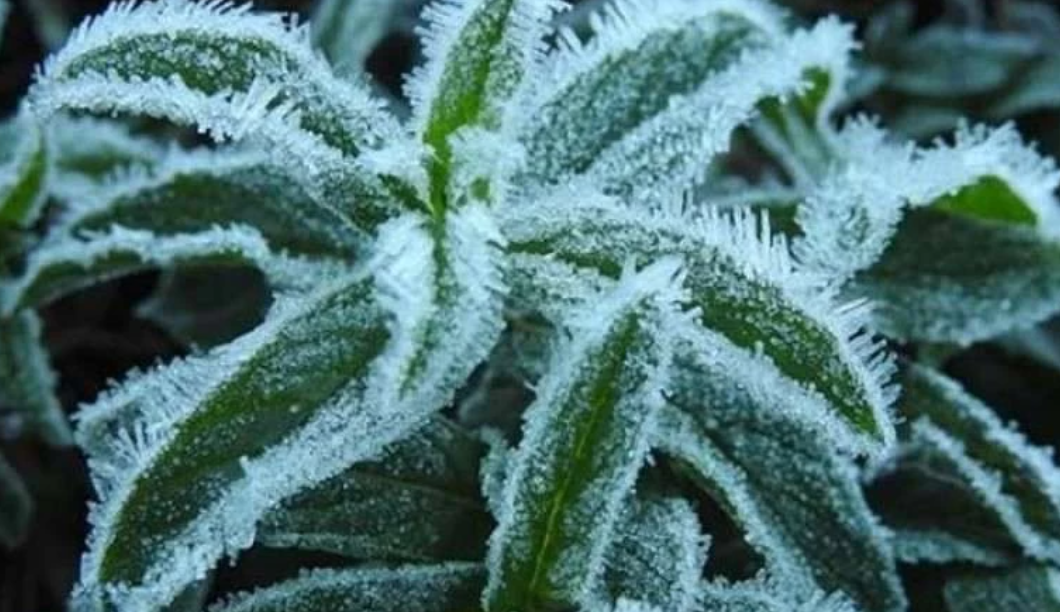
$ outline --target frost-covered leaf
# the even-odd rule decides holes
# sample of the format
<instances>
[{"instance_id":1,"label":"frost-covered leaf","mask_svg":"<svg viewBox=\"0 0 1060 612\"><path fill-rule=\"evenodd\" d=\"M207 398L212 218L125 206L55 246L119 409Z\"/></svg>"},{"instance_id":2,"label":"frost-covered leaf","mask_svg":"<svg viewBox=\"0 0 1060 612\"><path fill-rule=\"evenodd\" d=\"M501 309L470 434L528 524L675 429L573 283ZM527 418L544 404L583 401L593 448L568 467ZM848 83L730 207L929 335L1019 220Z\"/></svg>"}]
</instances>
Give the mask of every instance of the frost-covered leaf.
<instances>
[{"instance_id":1,"label":"frost-covered leaf","mask_svg":"<svg viewBox=\"0 0 1060 612\"><path fill-rule=\"evenodd\" d=\"M50 444L62 446L71 444L73 440L66 416L55 394L56 378L41 340L41 322L35 313L26 311L0 318L0 405L18 415L28 429L40 435Z\"/></svg>"},{"instance_id":2,"label":"frost-covered leaf","mask_svg":"<svg viewBox=\"0 0 1060 612\"><path fill-rule=\"evenodd\" d=\"M831 291L816 278L801 273L792 262L784 238L772 236L766 220L739 209L732 216L708 211L698 214L669 211L650 213L612 205L592 194L570 194L510 212L502 221L514 252L538 256L552 268L535 270L529 283L551 283L563 270L552 271L562 263L616 277L624 260L673 254L686 258L689 264L686 283L690 291L689 304L699 307L701 325L726 337L734 344L765 356L786 376L826 397L838 422L846 423L849 433L840 440L846 445L868 450L892 442L895 433L886 409L894 392L888 384L893 368L884 349L863 328L866 316L863 303L837 304Z\"/></svg>"},{"instance_id":3,"label":"frost-covered leaf","mask_svg":"<svg viewBox=\"0 0 1060 612\"><path fill-rule=\"evenodd\" d=\"M22 309L43 305L65 295L114 278L149 269L182 266L250 266L262 270L274 285L281 288L302 288L314 285L326 271L333 271L337 266L315 266L307 262L273 254L257 232L250 228L235 226L227 229L217 228L193 234L178 234L162 237L146 231L116 227L105 233L89 235L86 239L56 237L33 251L21 276L0 287L0 312L7 314Z\"/></svg>"},{"instance_id":4,"label":"frost-covered leaf","mask_svg":"<svg viewBox=\"0 0 1060 612\"><path fill-rule=\"evenodd\" d=\"M478 492L478 464L483 450L482 445L452 423L439 418L430 422L426 427L389 447L374 461L357 465L318 485L286 500L266 515L259 530L259 541L267 546L321 550L367 560L397 560L420 561L456 559L476 560L482 557L486 540L492 525Z\"/></svg>"},{"instance_id":5,"label":"frost-covered leaf","mask_svg":"<svg viewBox=\"0 0 1060 612\"><path fill-rule=\"evenodd\" d=\"M353 612L362 611L383 612L458 612L475 608L483 579L483 572L480 565L451 563L442 565L413 566L393 568L358 568L338 570L326 569L307 572L298 578L249 593L238 595L226 603L210 608L211 612Z\"/></svg>"},{"instance_id":6,"label":"frost-covered leaf","mask_svg":"<svg viewBox=\"0 0 1060 612\"><path fill-rule=\"evenodd\" d=\"M274 249L309 255L327 255L350 258L362 242L362 233L344 217L313 200L285 170L274 165L262 154L245 150L191 151L172 149L151 171L124 176L81 195L63 222L63 229L77 233L106 230L113 225L152 232L161 236L207 230L216 225L239 223L256 229Z\"/></svg>"},{"instance_id":7,"label":"frost-covered leaf","mask_svg":"<svg viewBox=\"0 0 1060 612\"><path fill-rule=\"evenodd\" d=\"M669 338L664 319L677 315L668 312L676 296L673 277L678 269L668 260L624 278L617 289L567 322L571 337L555 349L549 369L538 386L536 399L526 414L523 437L511 460L499 501L498 526L491 538L487 562L490 575L484 601L489 612L512 612L592 601L605 569L605 556L613 538L623 504L646 457L669 361Z\"/></svg>"},{"instance_id":8,"label":"frost-covered leaf","mask_svg":"<svg viewBox=\"0 0 1060 612\"><path fill-rule=\"evenodd\" d=\"M949 479L951 489L965 488L977 502L965 504L966 512L947 517L945 525L927 525L975 541L974 535L997 533L998 522L1004 527L1002 540L1015 541L1031 556L1060 562L1060 473L1049 450L1030 445L1020 433L1004 425L990 409L964 391L957 383L924 367L910 366L904 374L903 396L900 405L901 414L908 419L925 419L914 428L917 443L909 453L926 455L926 461L899 460L898 466L911 463L913 470L922 471L928 476L936 474ZM940 516L934 512L923 512L910 518L927 521ZM977 518L975 513L994 515L994 519ZM968 535L968 528L976 531Z\"/></svg>"},{"instance_id":9,"label":"frost-covered leaf","mask_svg":"<svg viewBox=\"0 0 1060 612\"><path fill-rule=\"evenodd\" d=\"M543 51L543 36L553 11L559 5L553 0L437 0L426 8L423 17L428 25L420 32L425 49L426 64L415 71L406 83L406 92L413 105L413 128L433 151L429 165L431 205L435 210L444 210L450 196L448 190L454 162L452 137L460 130L475 127L496 130L510 118L507 104L518 92L529 66Z\"/></svg>"},{"instance_id":10,"label":"frost-covered leaf","mask_svg":"<svg viewBox=\"0 0 1060 612\"><path fill-rule=\"evenodd\" d=\"M704 536L694 509L684 499L648 496L629 505L618 529L619 536L607 558L604 582L612 599L626 598L648 603L668 612L688 612L695 609L699 594L699 586L706 562L709 538Z\"/></svg>"},{"instance_id":11,"label":"frost-covered leaf","mask_svg":"<svg viewBox=\"0 0 1060 612\"><path fill-rule=\"evenodd\" d=\"M951 612L1009 612L1018 610L1030 612L1055 612L1060 609L1060 571L1051 566L1033 565L1024 565L1006 571L990 573L971 573L951 578L946 583L943 591L947 609Z\"/></svg>"},{"instance_id":12,"label":"frost-covered leaf","mask_svg":"<svg viewBox=\"0 0 1060 612\"><path fill-rule=\"evenodd\" d=\"M78 28L63 49L47 61L29 97L34 110L43 117L64 109L101 113L131 113L166 119L184 125L194 126L220 140L249 140L260 145L280 168L294 164L307 183L323 190L339 185L357 197L350 205L371 226L393 214L394 200L408 203L412 188L405 182L409 156L377 154L384 145L414 156L397 122L360 88L336 77L310 46L308 30L276 14L253 14L247 6L189 0L165 0L151 3L118 3Z\"/></svg>"},{"instance_id":13,"label":"frost-covered leaf","mask_svg":"<svg viewBox=\"0 0 1060 612\"><path fill-rule=\"evenodd\" d=\"M702 612L861 612L858 608L847 599L838 594L828 595L818 593L807 599L800 601L794 598L781 587L758 580L734 584L720 583L708 583L703 586L700 597L701 603L698 609Z\"/></svg>"},{"instance_id":14,"label":"frost-covered leaf","mask_svg":"<svg viewBox=\"0 0 1060 612\"><path fill-rule=\"evenodd\" d=\"M35 222L45 202L48 177L50 169L45 138L33 119L23 112L0 125L0 226L23 228L30 226Z\"/></svg>"},{"instance_id":15,"label":"frost-covered leaf","mask_svg":"<svg viewBox=\"0 0 1060 612\"><path fill-rule=\"evenodd\" d=\"M57 114L48 126L49 138L54 148L53 152L58 181L66 179L68 175L78 175L89 179L102 180L115 173L121 172L129 168L152 167L164 157L167 151L156 139L136 133L123 123L89 117L74 117Z\"/></svg>"},{"instance_id":16,"label":"frost-covered leaf","mask_svg":"<svg viewBox=\"0 0 1060 612\"><path fill-rule=\"evenodd\" d=\"M0 545L9 548L13 548L22 542L28 529L33 509L33 503L29 493L21 478L11 465L0 454Z\"/></svg>"},{"instance_id":17,"label":"frost-covered leaf","mask_svg":"<svg viewBox=\"0 0 1060 612\"><path fill-rule=\"evenodd\" d=\"M997 221L983 220L959 213L928 208L909 212L879 262L856 278L857 291L878 304L879 324L887 333L903 339L968 344L1043 321L1060 309L1060 240L1043 237L1035 228Z\"/></svg>"},{"instance_id":18,"label":"frost-covered leaf","mask_svg":"<svg viewBox=\"0 0 1060 612\"><path fill-rule=\"evenodd\" d=\"M797 389L758 378L755 371L743 369L728 356L724 344L687 344L678 355L675 376L657 443L664 451L680 460L710 494L719 500L745 532L748 543L763 555L768 573L795 597L811 598L818 590L843 592L867 611L904 610L906 605L887 534L877 523L862 495L858 474L850 458L839 453L831 440L801 414L797 405L815 400Z\"/></svg>"},{"instance_id":19,"label":"frost-covered leaf","mask_svg":"<svg viewBox=\"0 0 1060 612\"><path fill-rule=\"evenodd\" d=\"M780 34L780 17L767 5L753 1L716 2L632 0L621 0L610 4L590 20L593 32L588 43L582 43L571 30L561 31L559 49L551 54L534 73L531 103L535 111L521 137L527 149L528 172L538 180L560 181L562 177L587 171L600 154L650 119L665 111L672 96L690 95L715 73L736 61L744 50L760 47Z\"/></svg>"},{"instance_id":20,"label":"frost-covered leaf","mask_svg":"<svg viewBox=\"0 0 1060 612\"><path fill-rule=\"evenodd\" d=\"M257 269L242 267L200 267L171 269L163 272L153 293L137 307L137 315L155 324L180 343L199 348L210 348L225 343L250 330L264 318L271 300L271 291L266 278Z\"/></svg>"}]
</instances>

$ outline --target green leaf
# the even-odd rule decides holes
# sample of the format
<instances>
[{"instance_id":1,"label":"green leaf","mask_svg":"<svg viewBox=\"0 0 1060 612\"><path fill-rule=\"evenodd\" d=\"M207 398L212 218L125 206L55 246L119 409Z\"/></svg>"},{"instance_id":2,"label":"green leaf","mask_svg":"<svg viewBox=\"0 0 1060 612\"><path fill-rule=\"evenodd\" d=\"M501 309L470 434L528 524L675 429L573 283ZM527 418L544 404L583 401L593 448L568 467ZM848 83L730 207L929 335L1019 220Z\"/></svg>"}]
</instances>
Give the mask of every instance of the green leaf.
<instances>
[{"instance_id":1,"label":"green leaf","mask_svg":"<svg viewBox=\"0 0 1060 612\"><path fill-rule=\"evenodd\" d=\"M148 269L178 266L252 266L263 271L276 288L303 289L341 266L316 264L272 254L257 231L249 228L236 226L228 229L217 228L193 234L183 234L161 237L149 232L116 227L107 233L92 235L85 239L55 237L31 253L24 274L0 287L0 313L9 314L18 310L41 306L63 296L101 282Z\"/></svg>"},{"instance_id":2,"label":"green leaf","mask_svg":"<svg viewBox=\"0 0 1060 612\"><path fill-rule=\"evenodd\" d=\"M0 454L0 545L8 548L12 548L19 545L23 540L29 527L33 510L33 502L27 489L20 477L10 464Z\"/></svg>"},{"instance_id":3,"label":"green leaf","mask_svg":"<svg viewBox=\"0 0 1060 612\"><path fill-rule=\"evenodd\" d=\"M643 602L669 612L681 612L694 610L699 597L700 583L706 563L708 538L704 536L694 509L683 499L653 496L643 499L638 499L629 507L619 528L620 536L608 556L604 581L613 600L624 598Z\"/></svg>"},{"instance_id":4,"label":"green leaf","mask_svg":"<svg viewBox=\"0 0 1060 612\"><path fill-rule=\"evenodd\" d=\"M509 462L509 468L499 501L498 527L491 538L487 561L490 577L484 599L489 612L526 612L590 601L603 575L606 553L615 537L621 505L627 498L646 455L669 359L667 330L661 326L675 267L664 261L623 282L616 291L580 313L581 320L571 321L572 340L556 348L549 370L537 388L537 397L525 416L524 436Z\"/></svg>"},{"instance_id":5,"label":"green leaf","mask_svg":"<svg viewBox=\"0 0 1060 612\"><path fill-rule=\"evenodd\" d=\"M71 444L73 440L66 416L56 396L56 378L41 340L41 322L35 313L27 311L0 318L0 402L25 420L29 429L40 435L50 444L64 446Z\"/></svg>"},{"instance_id":6,"label":"green leaf","mask_svg":"<svg viewBox=\"0 0 1060 612\"><path fill-rule=\"evenodd\" d=\"M448 421L438 418L419 431L389 447L375 461L355 465L341 474L286 500L265 516L257 537L264 546L321 550L367 560L397 560L420 561L461 559L481 560L492 523L478 494L478 464L483 451L482 445Z\"/></svg>"},{"instance_id":7,"label":"green leaf","mask_svg":"<svg viewBox=\"0 0 1060 612\"><path fill-rule=\"evenodd\" d=\"M558 47L535 73L532 102L536 110L523 129L522 139L527 151L528 173L538 181L561 183L565 177L587 172L604 151L666 111L669 105L690 97L717 74L738 61L742 52L762 47L780 34L780 17L762 5L750 2L734 2L719 6L708 2L636 2L612 2L592 20L594 33L585 45L570 31L561 34Z\"/></svg>"},{"instance_id":8,"label":"green leaf","mask_svg":"<svg viewBox=\"0 0 1060 612\"><path fill-rule=\"evenodd\" d=\"M45 203L49 169L48 155L44 137L32 118L21 113L16 118L0 124L0 228L6 227L25 228L31 226L37 219Z\"/></svg>"},{"instance_id":9,"label":"green leaf","mask_svg":"<svg viewBox=\"0 0 1060 612\"><path fill-rule=\"evenodd\" d=\"M887 333L903 339L968 344L1042 321L1060 309L1060 240L1045 237L1034 228L973 217L967 209L958 214L929 208L909 211L879 262L856 278L856 291L878 303L879 324Z\"/></svg>"},{"instance_id":10,"label":"green leaf","mask_svg":"<svg viewBox=\"0 0 1060 612\"><path fill-rule=\"evenodd\" d=\"M838 453L829 435L823 435L817 424L800 415L797 404L814 400L796 388L762 379L725 356L723 344L689 345L675 358L676 372L657 441L663 451L677 458L745 531L747 541L764 556L768 573L793 595L809 598L818 592L842 592L868 612L904 610L907 606L887 535L878 525L861 492L859 477L851 458Z\"/></svg>"},{"instance_id":11,"label":"green leaf","mask_svg":"<svg viewBox=\"0 0 1060 612\"><path fill-rule=\"evenodd\" d=\"M412 566L391 569L381 568L359 568L339 570L324 569L307 572L299 578L237 596L224 604L210 608L212 612L350 612L370 610L374 612L458 612L475 608L482 581L483 573L479 565L451 563L432 566Z\"/></svg>"},{"instance_id":12,"label":"green leaf","mask_svg":"<svg viewBox=\"0 0 1060 612\"><path fill-rule=\"evenodd\" d=\"M614 278L624 260L678 254L689 263L686 285L691 295L687 305L699 307L702 326L720 334L738 346L769 358L778 371L824 396L837 420L846 424L849 432L843 442L866 451L888 445L895 437L887 410L893 391L888 385L893 369L884 350L863 330L865 313L859 304L837 305L829 289L806 277L793 265L784 239L771 236L765 221L740 209L732 216L708 211L701 214L667 212L652 214L607 204L597 196L577 194L538 204L531 210L514 211L503 222L512 252L537 256L555 266L556 261ZM558 274L529 271L529 283L554 279Z\"/></svg>"},{"instance_id":13,"label":"green leaf","mask_svg":"<svg viewBox=\"0 0 1060 612\"><path fill-rule=\"evenodd\" d=\"M958 576L947 580L943 591L946 604L949 612L1008 612L1018 610L1032 612L1060 612L1060 571L1050 566L1028 564L1004 571L973 573Z\"/></svg>"},{"instance_id":14,"label":"green leaf","mask_svg":"<svg viewBox=\"0 0 1060 612\"><path fill-rule=\"evenodd\" d=\"M499 128L507 111L506 106L519 89L529 65L543 50L542 38L556 3L552 0L439 0L426 8L422 18L429 24L422 35L427 63L415 70L407 83L406 92L413 105L413 124L416 131L433 152L429 165L431 206L436 211L444 210L453 194L449 193L454 161L451 138L462 129L477 127L493 130Z\"/></svg>"},{"instance_id":15,"label":"green leaf","mask_svg":"<svg viewBox=\"0 0 1060 612\"><path fill-rule=\"evenodd\" d=\"M153 232L162 236L203 231L217 225L240 223L256 229L274 249L307 255L326 255L349 259L364 240L362 233L343 217L317 202L283 169L277 167L261 154L231 149L186 151L176 149L170 151L150 173L124 178L83 194L58 230L79 233L105 230L114 225Z\"/></svg>"},{"instance_id":16,"label":"green leaf","mask_svg":"<svg viewBox=\"0 0 1060 612\"><path fill-rule=\"evenodd\" d=\"M89 117L75 117L64 115L56 115L49 124L48 129L54 160L57 183L75 183L64 188L70 198L75 196L89 184L104 180L115 174L135 168L152 168L164 158L167 152L165 147L153 138L133 132L129 127L120 122Z\"/></svg>"}]
</instances>

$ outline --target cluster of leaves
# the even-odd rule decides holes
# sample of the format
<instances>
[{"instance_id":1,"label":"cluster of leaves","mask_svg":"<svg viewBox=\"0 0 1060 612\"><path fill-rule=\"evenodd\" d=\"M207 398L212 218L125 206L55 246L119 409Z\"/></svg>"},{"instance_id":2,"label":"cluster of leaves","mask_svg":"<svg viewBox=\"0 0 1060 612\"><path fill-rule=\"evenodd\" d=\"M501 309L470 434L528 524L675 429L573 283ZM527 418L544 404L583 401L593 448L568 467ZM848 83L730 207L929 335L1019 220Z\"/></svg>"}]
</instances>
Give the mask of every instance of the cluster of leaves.
<instances>
[{"instance_id":1,"label":"cluster of leaves","mask_svg":"<svg viewBox=\"0 0 1060 612\"><path fill-rule=\"evenodd\" d=\"M839 117L852 83L853 29L832 18L798 28L783 11L758 0L617 0L571 18L556 0L435 0L422 14L423 63L406 80L407 109L390 111L370 93L359 68L384 31L401 27L414 2L324 1L314 27L216 0L164 0L139 5L121 2L80 26L46 63L0 144L0 226L5 280L0 285L0 398L28 428L58 446L74 441L87 456L97 495L72 609L138 611L201 609L223 612L284 610L780 612L891 612L917 605L900 581L899 563L939 565L950 612L1056 609L1060 601L1060 473L1050 453L1032 444L930 363L894 359L889 340L930 354L1032 327L1060 310L1060 172L1008 126L960 126L952 137L924 147L891 134L866 117ZM189 345L190 355L132 374L78 412L73 435L57 402L36 310L86 287L152 268L167 274L144 313ZM242 594L212 593L211 571L251 547L328 552L345 561ZM0 463L0 538L15 544L31 510L13 470ZM129 116L195 130L213 144L181 145L132 131ZM749 153L760 159L753 177L737 161Z\"/></svg>"}]
</instances>

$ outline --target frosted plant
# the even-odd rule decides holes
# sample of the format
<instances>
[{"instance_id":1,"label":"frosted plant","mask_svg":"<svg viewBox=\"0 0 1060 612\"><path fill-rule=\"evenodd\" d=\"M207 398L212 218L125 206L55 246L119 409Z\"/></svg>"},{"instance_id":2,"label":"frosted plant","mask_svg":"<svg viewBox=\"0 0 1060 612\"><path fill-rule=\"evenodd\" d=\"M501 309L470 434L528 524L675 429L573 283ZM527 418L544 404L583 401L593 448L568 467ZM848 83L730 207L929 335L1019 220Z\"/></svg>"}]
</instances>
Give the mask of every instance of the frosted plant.
<instances>
[{"instance_id":1,"label":"frosted plant","mask_svg":"<svg viewBox=\"0 0 1060 612\"><path fill-rule=\"evenodd\" d=\"M358 83L337 75L313 46L313 34L342 24L305 24L217 1L165 0L141 4L118 3L81 26L42 67L26 101L25 134L39 134L34 155L12 156L2 216L22 228L50 197L54 220L0 288L0 316L12 321L86 286L142 270L258 270L272 295L268 311L245 332L127 377L77 413L76 441L87 455L98 499L71 606L78 610L149 611L216 600L211 610L425 610L899 611L909 607L897 563L966 560L987 574L954 573L945 595L956 612L1004 604L1010 581L1030 605L1056 605L1056 590L1032 583L1060 562L1060 483L1054 463L943 375L892 359L884 336L909 342L964 344L1033 325L1060 309L1060 217L1053 194L1060 174L1011 128L968 127L928 148L899 141L870 120L837 117L851 71L852 29L833 18L795 29L783 12L759 0L616 0L591 16L587 33L552 26L565 6L552 0L438 0L422 14L425 62L406 81L411 117L400 121ZM209 575L219 562L254 546L325 551L358 561L236 595L210 594ZM871 505L863 493L907 478L906 492L922 491L938 472L983 516L990 535L883 498ZM157 145L87 115L143 116L196 130L215 145L197 148ZM730 173L724 162L735 138L755 140L780 179L757 187ZM7 359L26 372L44 363L35 336ZM368 42L328 48L336 65L359 66ZM528 403L497 392L505 377L530 390ZM330 2L318 17L353 10ZM48 397L46 376L31 389Z\"/></svg>"}]
</instances>

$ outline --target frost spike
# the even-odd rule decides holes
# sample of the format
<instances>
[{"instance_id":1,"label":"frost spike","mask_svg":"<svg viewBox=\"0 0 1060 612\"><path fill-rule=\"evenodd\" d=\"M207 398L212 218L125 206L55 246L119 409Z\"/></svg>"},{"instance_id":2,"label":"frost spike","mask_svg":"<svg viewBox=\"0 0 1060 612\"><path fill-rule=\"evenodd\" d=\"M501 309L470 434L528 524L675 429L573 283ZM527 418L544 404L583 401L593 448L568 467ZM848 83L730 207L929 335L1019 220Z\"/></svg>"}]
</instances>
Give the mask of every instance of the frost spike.
<instances>
[{"instance_id":1,"label":"frost spike","mask_svg":"<svg viewBox=\"0 0 1060 612\"><path fill-rule=\"evenodd\" d=\"M669 339L665 321L677 315L669 311L675 297L674 278L677 268L672 260L660 262L635 275L628 275L612 293L567 321L572 338L555 350L550 367L537 389L537 398L526 413L523 438L514 453L499 501L498 527L491 537L487 561L490 577L483 601L488 612L517 612L555 605L591 602L603 576L605 555L615 535L621 504L625 501L647 453L669 361Z\"/></svg>"},{"instance_id":2,"label":"frost spike","mask_svg":"<svg viewBox=\"0 0 1060 612\"><path fill-rule=\"evenodd\" d=\"M437 211L445 210L450 196L448 189L454 161L451 139L459 130L473 127L496 130L519 118L507 108L519 91L526 71L544 50L543 38L550 18L560 4L555 0L436 0L425 9L422 19L429 25L420 31L425 50L426 64L416 69L406 83L406 92L413 105L413 129L433 151L429 164L431 207Z\"/></svg>"},{"instance_id":3,"label":"frost spike","mask_svg":"<svg viewBox=\"0 0 1060 612\"><path fill-rule=\"evenodd\" d=\"M449 564L382 568L320 569L307 572L298 578L235 596L225 603L210 608L210 612L289 612L295 609L312 610L316 612L446 612L473 608L483 577L482 566L468 563L447 563Z\"/></svg>"},{"instance_id":4,"label":"frost spike","mask_svg":"<svg viewBox=\"0 0 1060 612\"><path fill-rule=\"evenodd\" d=\"M888 408L895 392L889 381L894 367L884 347L866 331L867 307L862 301L839 305L834 292L818 277L799 270L791 259L785 239L771 235L766 219L740 209L730 214L710 210L693 212L674 207L657 212L619 205L592 193L559 193L528 208L508 211L502 223L511 243L509 251L538 257L516 261L530 270L523 278L532 285L556 279L556 274L533 270L538 264L556 267L561 263L614 278L624 259L673 255L685 257L689 264L686 283L690 294L689 304L699 307L702 326L725 336L736 345L767 357L780 371L803 386L824 395L849 430L846 440L858 439L856 450L876 452L892 443L895 435Z\"/></svg>"}]
</instances>

